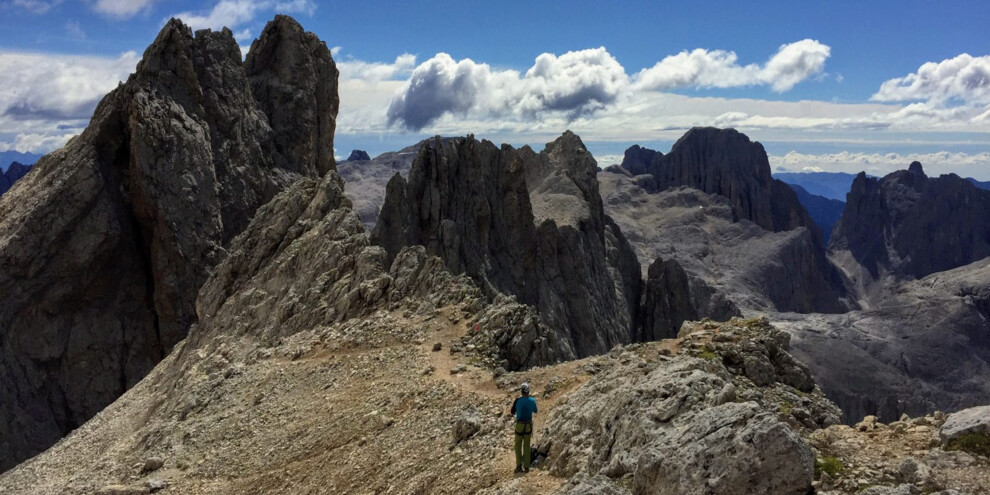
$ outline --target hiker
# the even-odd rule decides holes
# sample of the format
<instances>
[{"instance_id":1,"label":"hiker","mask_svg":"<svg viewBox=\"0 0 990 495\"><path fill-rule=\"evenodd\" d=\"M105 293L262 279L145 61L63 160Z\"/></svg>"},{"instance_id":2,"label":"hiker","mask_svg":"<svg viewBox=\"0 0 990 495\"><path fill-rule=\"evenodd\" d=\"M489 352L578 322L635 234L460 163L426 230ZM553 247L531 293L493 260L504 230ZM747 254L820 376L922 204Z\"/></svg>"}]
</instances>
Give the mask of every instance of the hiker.
<instances>
[{"instance_id":1,"label":"hiker","mask_svg":"<svg viewBox=\"0 0 990 495\"><path fill-rule=\"evenodd\" d=\"M537 404L535 399L530 396L530 383L522 383L521 388L521 396L516 398L509 412L517 417L514 428L514 447L516 462L515 473L529 472L531 457L531 440L533 429L532 416L537 413Z\"/></svg>"}]
</instances>

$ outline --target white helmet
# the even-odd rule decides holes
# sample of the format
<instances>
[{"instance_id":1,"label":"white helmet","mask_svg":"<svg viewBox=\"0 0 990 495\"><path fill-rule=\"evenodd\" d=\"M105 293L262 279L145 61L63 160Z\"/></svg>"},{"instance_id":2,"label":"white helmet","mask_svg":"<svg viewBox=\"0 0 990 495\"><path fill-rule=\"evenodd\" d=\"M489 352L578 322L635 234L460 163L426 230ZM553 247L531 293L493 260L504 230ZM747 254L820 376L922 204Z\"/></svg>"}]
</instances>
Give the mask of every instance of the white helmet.
<instances>
[{"instance_id":1,"label":"white helmet","mask_svg":"<svg viewBox=\"0 0 990 495\"><path fill-rule=\"evenodd\" d=\"M521 386L521 392L528 395L530 392L530 385L528 382L524 382Z\"/></svg>"}]
</instances>

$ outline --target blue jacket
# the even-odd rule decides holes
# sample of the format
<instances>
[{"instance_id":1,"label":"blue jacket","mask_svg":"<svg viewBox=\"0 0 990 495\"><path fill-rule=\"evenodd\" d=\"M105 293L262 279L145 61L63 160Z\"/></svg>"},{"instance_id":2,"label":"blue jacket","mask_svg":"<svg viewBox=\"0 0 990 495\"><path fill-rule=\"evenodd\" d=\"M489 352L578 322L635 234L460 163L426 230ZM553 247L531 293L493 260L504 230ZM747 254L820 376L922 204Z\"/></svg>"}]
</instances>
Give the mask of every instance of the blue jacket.
<instances>
[{"instance_id":1,"label":"blue jacket","mask_svg":"<svg viewBox=\"0 0 990 495\"><path fill-rule=\"evenodd\" d=\"M513 404L510 412L516 415L516 421L526 421L524 422L532 421L532 415L537 413L537 404L535 399L530 396L521 396L516 399Z\"/></svg>"}]
</instances>

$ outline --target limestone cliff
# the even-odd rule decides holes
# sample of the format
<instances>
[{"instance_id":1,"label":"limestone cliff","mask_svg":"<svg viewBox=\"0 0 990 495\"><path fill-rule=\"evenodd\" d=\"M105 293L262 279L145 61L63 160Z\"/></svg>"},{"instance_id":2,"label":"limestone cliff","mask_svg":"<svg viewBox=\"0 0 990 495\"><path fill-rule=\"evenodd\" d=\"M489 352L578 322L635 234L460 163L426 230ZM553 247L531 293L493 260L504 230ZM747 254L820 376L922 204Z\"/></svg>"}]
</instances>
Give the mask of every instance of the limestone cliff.
<instances>
[{"instance_id":1,"label":"limestone cliff","mask_svg":"<svg viewBox=\"0 0 990 495\"><path fill-rule=\"evenodd\" d=\"M87 129L61 149L41 159L19 187L0 198L0 434L0 470L47 447L95 414L143 377L180 340L197 317L195 302L199 287L226 254L226 245L247 225L254 212L299 175L315 176L333 169L332 136L336 110L336 69L326 45L291 19L280 15L268 25L244 62L230 30L193 32L178 20L169 21L145 53L134 74L100 102Z\"/></svg>"},{"instance_id":2,"label":"limestone cliff","mask_svg":"<svg viewBox=\"0 0 990 495\"><path fill-rule=\"evenodd\" d=\"M469 137L433 142L423 147L413 163L408 181L396 176L391 183L372 238L393 258L403 246L424 245L428 253L442 257L451 273L467 273L493 297L499 293L515 296L519 302L536 307L542 318L558 335L552 354L555 359L566 359L604 352L616 344L631 342L635 328L641 288L639 265L633 250L612 220L604 213L596 176L597 165L577 136L568 131L538 154L527 147L518 150Z\"/></svg>"}]
</instances>

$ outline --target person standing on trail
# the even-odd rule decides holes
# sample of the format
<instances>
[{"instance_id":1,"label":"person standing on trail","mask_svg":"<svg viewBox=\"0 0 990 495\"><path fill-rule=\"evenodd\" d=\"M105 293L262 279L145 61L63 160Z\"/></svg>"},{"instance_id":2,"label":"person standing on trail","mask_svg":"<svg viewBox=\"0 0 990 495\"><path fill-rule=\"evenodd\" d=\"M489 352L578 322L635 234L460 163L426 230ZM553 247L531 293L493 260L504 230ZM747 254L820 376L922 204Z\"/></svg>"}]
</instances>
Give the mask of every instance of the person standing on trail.
<instances>
[{"instance_id":1,"label":"person standing on trail","mask_svg":"<svg viewBox=\"0 0 990 495\"><path fill-rule=\"evenodd\" d=\"M514 441L514 447L516 463L515 473L529 472L531 457L531 440L533 429L532 416L537 413L537 404L535 399L530 396L530 383L522 383L521 388L521 396L515 399L510 411L516 418L514 429L515 436Z\"/></svg>"}]
</instances>

